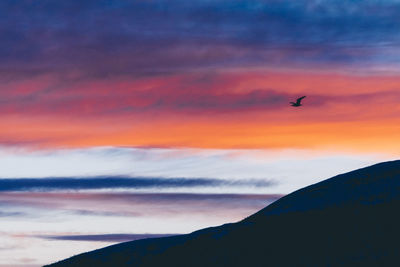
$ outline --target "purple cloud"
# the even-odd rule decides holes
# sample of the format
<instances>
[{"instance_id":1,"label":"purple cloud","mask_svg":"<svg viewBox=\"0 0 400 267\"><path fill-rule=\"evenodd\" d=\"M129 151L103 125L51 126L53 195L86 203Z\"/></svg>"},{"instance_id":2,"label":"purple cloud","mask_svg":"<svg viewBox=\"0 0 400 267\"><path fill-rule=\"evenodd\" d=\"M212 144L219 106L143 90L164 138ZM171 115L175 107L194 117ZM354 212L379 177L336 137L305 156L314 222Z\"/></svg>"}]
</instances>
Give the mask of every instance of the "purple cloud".
<instances>
[{"instance_id":1,"label":"purple cloud","mask_svg":"<svg viewBox=\"0 0 400 267\"><path fill-rule=\"evenodd\" d=\"M135 75L148 75L217 67L274 66L356 64L360 66L365 63L379 64L392 63L398 60L397 46L400 40L398 16L400 5L397 1L310 1L306 0L294 1L192 1L188 3L180 0L168 1L95 1L89 0L77 2L63 1L18 1L5 0L0 3L1 19L0 70L9 75L49 73L81 72L84 76L101 77L124 74Z\"/></svg>"}]
</instances>

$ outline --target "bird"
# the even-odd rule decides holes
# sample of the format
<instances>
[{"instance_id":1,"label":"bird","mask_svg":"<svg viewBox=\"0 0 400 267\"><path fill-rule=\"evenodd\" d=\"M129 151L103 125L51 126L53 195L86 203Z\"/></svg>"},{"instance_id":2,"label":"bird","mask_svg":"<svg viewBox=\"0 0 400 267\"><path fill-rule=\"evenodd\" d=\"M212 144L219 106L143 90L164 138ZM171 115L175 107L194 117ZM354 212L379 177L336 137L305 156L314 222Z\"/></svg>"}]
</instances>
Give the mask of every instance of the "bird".
<instances>
[{"instance_id":1,"label":"bird","mask_svg":"<svg viewBox=\"0 0 400 267\"><path fill-rule=\"evenodd\" d=\"M301 100L305 98L307 96L303 96L299 98L295 101L297 102L290 102L291 106L296 107L302 106L301 101Z\"/></svg>"}]
</instances>

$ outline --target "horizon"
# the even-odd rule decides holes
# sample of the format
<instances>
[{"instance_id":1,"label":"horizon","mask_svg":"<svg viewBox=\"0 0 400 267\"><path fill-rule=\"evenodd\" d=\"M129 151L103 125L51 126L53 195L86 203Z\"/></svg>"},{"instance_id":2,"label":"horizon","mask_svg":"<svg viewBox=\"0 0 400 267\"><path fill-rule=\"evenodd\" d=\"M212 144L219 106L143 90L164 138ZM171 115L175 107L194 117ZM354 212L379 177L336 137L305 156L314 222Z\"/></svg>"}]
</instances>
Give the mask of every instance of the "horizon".
<instances>
[{"instance_id":1,"label":"horizon","mask_svg":"<svg viewBox=\"0 0 400 267\"><path fill-rule=\"evenodd\" d=\"M336 175L384 161L397 159L400 151L400 96L399 1L350 1L288 0L190 1L175 0L134 1L110 0L92 1L6 0L0 2L2 42L0 46L0 167L0 266L41 266L84 252L131 239L192 232L203 228L238 221L258 211L286 194ZM302 96L306 96L298 108L289 104Z\"/></svg>"}]
</instances>

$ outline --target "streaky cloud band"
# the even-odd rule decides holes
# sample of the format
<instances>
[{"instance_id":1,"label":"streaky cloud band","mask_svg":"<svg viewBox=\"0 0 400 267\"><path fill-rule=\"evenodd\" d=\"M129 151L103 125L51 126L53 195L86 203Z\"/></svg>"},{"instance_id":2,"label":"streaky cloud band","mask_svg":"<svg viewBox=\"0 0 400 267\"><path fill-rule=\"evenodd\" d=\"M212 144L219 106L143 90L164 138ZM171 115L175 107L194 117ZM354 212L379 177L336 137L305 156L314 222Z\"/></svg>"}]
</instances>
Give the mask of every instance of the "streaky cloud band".
<instances>
[{"instance_id":1,"label":"streaky cloud band","mask_svg":"<svg viewBox=\"0 0 400 267\"><path fill-rule=\"evenodd\" d=\"M0 192L13 191L46 191L69 190L85 190L108 189L133 189L156 188L185 188L208 187L271 187L277 183L271 180L254 179L236 180L205 178L181 178L145 177L113 176L96 176L94 177L57 177L35 178L4 178L0 179Z\"/></svg>"},{"instance_id":2,"label":"streaky cloud band","mask_svg":"<svg viewBox=\"0 0 400 267\"><path fill-rule=\"evenodd\" d=\"M90 235L44 235L34 236L36 237L44 239L56 240L73 241L83 241L112 242L120 242L137 240L141 239L154 238L166 237L175 235L179 234L94 234Z\"/></svg>"}]
</instances>

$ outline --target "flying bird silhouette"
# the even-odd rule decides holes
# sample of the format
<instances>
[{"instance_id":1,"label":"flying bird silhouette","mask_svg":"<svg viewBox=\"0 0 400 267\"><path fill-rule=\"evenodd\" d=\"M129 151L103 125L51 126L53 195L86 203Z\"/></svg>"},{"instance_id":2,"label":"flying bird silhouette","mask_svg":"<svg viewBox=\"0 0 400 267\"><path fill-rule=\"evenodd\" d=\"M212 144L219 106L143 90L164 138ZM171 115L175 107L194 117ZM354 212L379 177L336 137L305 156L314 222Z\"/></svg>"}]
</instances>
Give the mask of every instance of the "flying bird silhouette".
<instances>
[{"instance_id":1,"label":"flying bird silhouette","mask_svg":"<svg viewBox=\"0 0 400 267\"><path fill-rule=\"evenodd\" d=\"M306 97L307 96L303 96L299 98L295 101L297 102L290 102L291 106L296 107L302 106L301 101L302 99Z\"/></svg>"}]
</instances>

